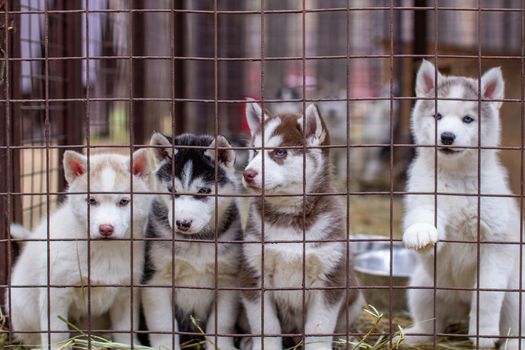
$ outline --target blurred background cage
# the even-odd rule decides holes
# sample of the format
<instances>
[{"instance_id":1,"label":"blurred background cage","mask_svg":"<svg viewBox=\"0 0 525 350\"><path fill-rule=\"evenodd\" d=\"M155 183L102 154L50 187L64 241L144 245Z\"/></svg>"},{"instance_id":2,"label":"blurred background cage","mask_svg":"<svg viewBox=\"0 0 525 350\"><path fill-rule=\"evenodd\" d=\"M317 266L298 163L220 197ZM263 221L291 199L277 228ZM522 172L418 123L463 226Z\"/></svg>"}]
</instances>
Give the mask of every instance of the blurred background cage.
<instances>
[{"instance_id":1,"label":"blurred background cage","mask_svg":"<svg viewBox=\"0 0 525 350\"><path fill-rule=\"evenodd\" d=\"M513 191L520 194L522 140L523 72L524 1L520 0L117 0L0 0L0 53L0 162L0 289L7 288L8 272L14 260L13 245L8 239L7 224L17 221L30 229L51 209L59 203L65 186L61 159L64 149L84 150L88 147L124 150L146 144L153 131L207 133L214 134L216 129L236 146L246 146L248 131L244 118L244 99L250 97L264 101L264 107L274 112L301 112L304 103L316 102L329 126L333 144L342 146L333 150L338 189L350 195L351 232L398 237L402 209L398 192L403 190L406 170L412 156L409 120L413 97L415 71L422 58L433 59L444 74L478 76L478 62L482 68L501 66L506 80L506 102L502 110L503 144L502 160L508 168ZM239 170L247 158L247 152L239 151Z\"/></svg>"}]
</instances>

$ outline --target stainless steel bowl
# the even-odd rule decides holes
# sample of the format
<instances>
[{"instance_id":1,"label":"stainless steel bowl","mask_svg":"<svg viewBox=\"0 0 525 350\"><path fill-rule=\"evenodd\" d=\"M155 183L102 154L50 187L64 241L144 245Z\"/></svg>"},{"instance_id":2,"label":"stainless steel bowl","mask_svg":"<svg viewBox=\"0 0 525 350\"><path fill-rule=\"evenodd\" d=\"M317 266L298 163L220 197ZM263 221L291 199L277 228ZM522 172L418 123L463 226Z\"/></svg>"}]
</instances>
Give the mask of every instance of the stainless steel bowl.
<instances>
[{"instance_id":1,"label":"stainless steel bowl","mask_svg":"<svg viewBox=\"0 0 525 350\"><path fill-rule=\"evenodd\" d=\"M350 250L354 256L371 251L374 251L384 249L389 249L390 243L388 237L385 236L375 235L357 234L353 234L349 236L351 241L349 244ZM398 242L393 244L398 244Z\"/></svg>"},{"instance_id":2,"label":"stainless steel bowl","mask_svg":"<svg viewBox=\"0 0 525 350\"><path fill-rule=\"evenodd\" d=\"M419 259L417 253L394 243L392 254L389 248L369 251L363 253L357 254L355 261L355 270L364 273L377 276L384 276L388 277L392 274L393 277L409 277L413 271ZM392 273L390 270L390 262L392 256Z\"/></svg>"},{"instance_id":3,"label":"stainless steel bowl","mask_svg":"<svg viewBox=\"0 0 525 350\"><path fill-rule=\"evenodd\" d=\"M382 287L391 285L395 287L406 286L409 278L418 263L418 256L416 252L406 249L401 244L395 243L392 249L392 254L389 247L357 254L354 261L354 267L359 277L362 286L374 287L375 286ZM390 301L392 302L392 311L399 311L407 310L406 289L365 288L364 293L368 303L384 312L388 312ZM389 268L392 255L392 273Z\"/></svg>"}]
</instances>

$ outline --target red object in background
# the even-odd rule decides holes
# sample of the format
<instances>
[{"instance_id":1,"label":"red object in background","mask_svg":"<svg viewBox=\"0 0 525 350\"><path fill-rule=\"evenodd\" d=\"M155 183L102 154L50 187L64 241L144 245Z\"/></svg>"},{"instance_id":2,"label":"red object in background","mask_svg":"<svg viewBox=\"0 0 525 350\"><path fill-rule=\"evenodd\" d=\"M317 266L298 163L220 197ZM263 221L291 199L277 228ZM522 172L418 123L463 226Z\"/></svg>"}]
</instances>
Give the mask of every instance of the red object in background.
<instances>
[{"instance_id":1,"label":"red object in background","mask_svg":"<svg viewBox=\"0 0 525 350\"><path fill-rule=\"evenodd\" d=\"M246 119L246 101L243 105L242 112L242 124L241 129L244 133L249 134L250 134L250 130ZM245 100L249 99L250 98L257 100L260 100L260 97L250 96L245 96Z\"/></svg>"}]
</instances>

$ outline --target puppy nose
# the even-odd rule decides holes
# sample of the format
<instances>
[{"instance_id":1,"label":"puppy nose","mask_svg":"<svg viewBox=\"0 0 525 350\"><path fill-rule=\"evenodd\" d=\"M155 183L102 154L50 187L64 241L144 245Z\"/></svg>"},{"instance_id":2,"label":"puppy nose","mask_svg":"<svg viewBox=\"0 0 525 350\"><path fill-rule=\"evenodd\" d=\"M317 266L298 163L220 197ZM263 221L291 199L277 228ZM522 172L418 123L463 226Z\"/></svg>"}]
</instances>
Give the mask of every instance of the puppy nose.
<instances>
[{"instance_id":1,"label":"puppy nose","mask_svg":"<svg viewBox=\"0 0 525 350\"><path fill-rule=\"evenodd\" d=\"M187 231L191 227L192 221L190 220L176 220L176 222L177 228L183 231Z\"/></svg>"},{"instance_id":2,"label":"puppy nose","mask_svg":"<svg viewBox=\"0 0 525 350\"><path fill-rule=\"evenodd\" d=\"M103 225L99 225L99 232L101 236L105 237L109 237L114 233L114 229L113 225L107 224L101 224Z\"/></svg>"},{"instance_id":3,"label":"puppy nose","mask_svg":"<svg viewBox=\"0 0 525 350\"><path fill-rule=\"evenodd\" d=\"M255 178L258 174L257 171L253 170L249 169L251 170L245 170L243 174L243 176L246 182L249 183L253 182Z\"/></svg>"},{"instance_id":4,"label":"puppy nose","mask_svg":"<svg viewBox=\"0 0 525 350\"><path fill-rule=\"evenodd\" d=\"M454 142L456 135L450 132L445 132L441 134L441 141L443 145L452 145Z\"/></svg>"}]
</instances>

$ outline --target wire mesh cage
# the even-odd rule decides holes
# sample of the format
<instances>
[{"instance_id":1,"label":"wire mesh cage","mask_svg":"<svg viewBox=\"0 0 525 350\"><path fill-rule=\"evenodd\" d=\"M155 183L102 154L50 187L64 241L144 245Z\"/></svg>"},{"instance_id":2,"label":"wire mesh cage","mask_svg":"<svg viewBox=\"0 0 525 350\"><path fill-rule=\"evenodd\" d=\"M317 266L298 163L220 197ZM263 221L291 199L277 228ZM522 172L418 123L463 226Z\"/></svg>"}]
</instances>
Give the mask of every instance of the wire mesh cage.
<instances>
[{"instance_id":1,"label":"wire mesh cage","mask_svg":"<svg viewBox=\"0 0 525 350\"><path fill-rule=\"evenodd\" d=\"M478 348L523 349L522 298L525 1L519 0L225 0L0 0L0 111L0 297L0 347L8 347L228 349L317 349Z\"/></svg>"}]
</instances>

